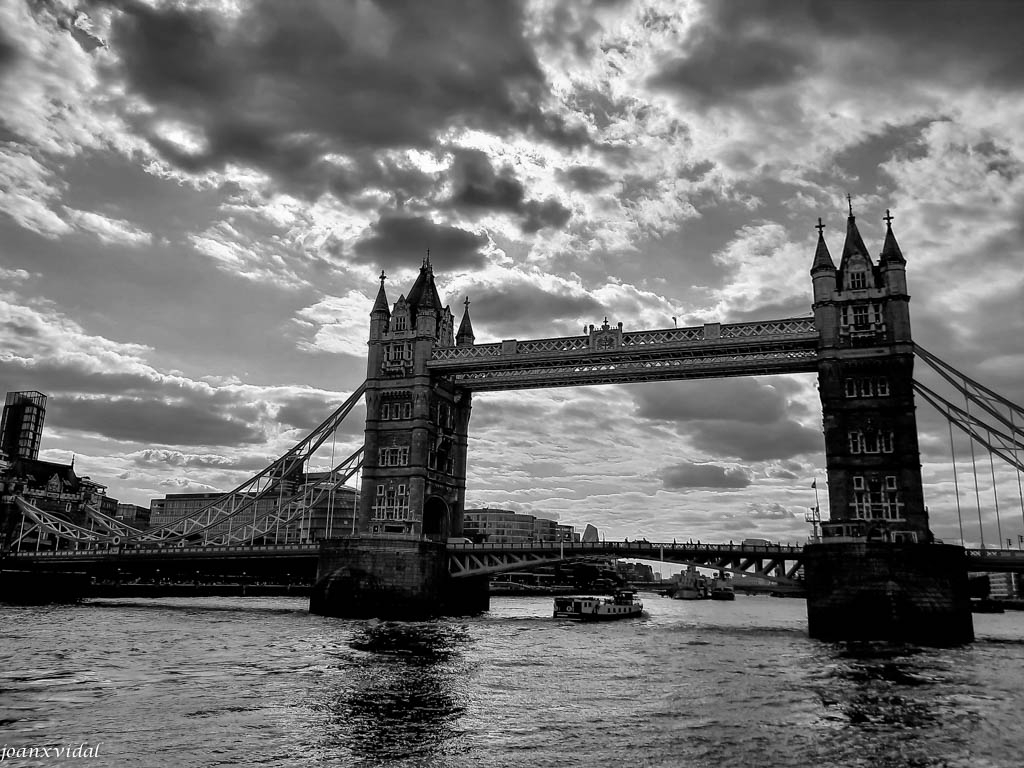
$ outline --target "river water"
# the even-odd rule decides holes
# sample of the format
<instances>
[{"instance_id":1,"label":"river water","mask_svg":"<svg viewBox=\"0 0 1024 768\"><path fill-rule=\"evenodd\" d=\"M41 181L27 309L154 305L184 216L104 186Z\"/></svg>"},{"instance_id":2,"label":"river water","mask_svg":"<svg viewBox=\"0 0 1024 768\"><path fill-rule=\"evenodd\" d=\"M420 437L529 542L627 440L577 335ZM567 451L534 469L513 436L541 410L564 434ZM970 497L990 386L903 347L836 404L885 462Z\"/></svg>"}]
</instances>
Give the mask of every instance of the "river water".
<instances>
[{"instance_id":1,"label":"river water","mask_svg":"<svg viewBox=\"0 0 1024 768\"><path fill-rule=\"evenodd\" d=\"M1024 613L975 616L977 643L957 649L932 649L882 644L829 644L807 639L803 600L739 596L733 603L676 601L648 594L646 617L590 626L552 619L550 598L494 598L491 611L480 617L413 624L352 621L308 615L303 598L209 598L104 601L69 607L0 608L0 747L96 747L98 757L7 757L0 764L25 766L452 766L814 766L1020 768L1024 754Z\"/></svg>"}]
</instances>

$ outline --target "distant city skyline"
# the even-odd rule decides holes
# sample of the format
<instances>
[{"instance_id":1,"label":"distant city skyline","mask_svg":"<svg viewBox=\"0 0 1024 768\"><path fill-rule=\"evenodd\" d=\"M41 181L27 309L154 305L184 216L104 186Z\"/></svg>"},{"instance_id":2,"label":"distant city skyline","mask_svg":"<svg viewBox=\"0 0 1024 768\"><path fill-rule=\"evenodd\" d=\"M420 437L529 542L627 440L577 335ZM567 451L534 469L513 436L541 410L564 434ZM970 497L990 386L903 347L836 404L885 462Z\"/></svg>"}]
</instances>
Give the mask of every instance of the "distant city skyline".
<instances>
[{"instance_id":1,"label":"distant city skyline","mask_svg":"<svg viewBox=\"0 0 1024 768\"><path fill-rule=\"evenodd\" d=\"M848 195L871 255L880 251L887 209L906 260L915 341L1015 402L1024 402L1024 253L1024 105L1019 3L793 1L438 3L127 2L111 6L55 1L0 6L0 381L5 391L36 390L49 397L39 459L71 463L123 502L145 505L167 493L227 491L286 451L358 387L365 374L369 314L383 268L390 302L409 290L428 247L442 298L459 318L468 297L478 343L579 334L584 325L622 322L626 330L809 316L817 217L834 256L842 250ZM818 497L827 511L821 412L813 374L482 394L473 399L466 506L511 509L583 528L589 521L611 538L801 541L810 531L803 517ZM918 401L925 497L938 538L959 539L947 425ZM1004 538L1024 532L1013 473L997 466ZM979 539L965 442L956 444L967 542ZM361 408L332 447L343 457L362 444ZM979 478L988 543L996 538L986 456Z\"/></svg>"}]
</instances>

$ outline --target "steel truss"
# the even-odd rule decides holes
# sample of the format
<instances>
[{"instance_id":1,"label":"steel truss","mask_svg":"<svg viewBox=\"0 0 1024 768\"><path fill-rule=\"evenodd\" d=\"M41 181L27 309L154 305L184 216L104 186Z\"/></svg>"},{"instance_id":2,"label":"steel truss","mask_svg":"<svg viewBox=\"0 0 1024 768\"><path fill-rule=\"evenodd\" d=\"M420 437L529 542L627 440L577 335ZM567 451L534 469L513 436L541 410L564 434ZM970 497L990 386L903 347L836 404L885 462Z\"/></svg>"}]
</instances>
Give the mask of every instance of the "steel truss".
<instances>
[{"instance_id":1,"label":"steel truss","mask_svg":"<svg viewBox=\"0 0 1024 768\"><path fill-rule=\"evenodd\" d=\"M756 576L777 584L793 584L802 565L803 547L780 545L755 546L714 544L696 545L663 544L643 542L578 542L523 545L481 544L449 544L449 573L456 578L479 576L533 569L539 566L574 560L587 560L597 558L633 558L694 565L749 576Z\"/></svg>"},{"instance_id":2,"label":"steel truss","mask_svg":"<svg viewBox=\"0 0 1024 768\"><path fill-rule=\"evenodd\" d=\"M307 462L336 431L365 393L365 382L321 424L277 460L233 490L214 500L193 515L157 528L141 531L87 507L86 513L90 528L73 524L57 514L42 510L20 497L15 500L25 522L12 542L12 550L19 550L34 538L37 548L43 535L53 539L58 548L102 547L188 546L197 544L223 546L263 541L285 526L301 518L308 509L333 494L355 475L362 464L362 447L331 469L326 478L312 490L300 479Z\"/></svg>"},{"instance_id":3,"label":"steel truss","mask_svg":"<svg viewBox=\"0 0 1024 768\"><path fill-rule=\"evenodd\" d=\"M679 379L812 372L817 371L817 349L819 337L811 318L794 318L777 321L710 326L622 334L608 348L591 343L586 336L437 349L428 364L430 370L450 378L458 385L476 391L487 391Z\"/></svg>"}]
</instances>

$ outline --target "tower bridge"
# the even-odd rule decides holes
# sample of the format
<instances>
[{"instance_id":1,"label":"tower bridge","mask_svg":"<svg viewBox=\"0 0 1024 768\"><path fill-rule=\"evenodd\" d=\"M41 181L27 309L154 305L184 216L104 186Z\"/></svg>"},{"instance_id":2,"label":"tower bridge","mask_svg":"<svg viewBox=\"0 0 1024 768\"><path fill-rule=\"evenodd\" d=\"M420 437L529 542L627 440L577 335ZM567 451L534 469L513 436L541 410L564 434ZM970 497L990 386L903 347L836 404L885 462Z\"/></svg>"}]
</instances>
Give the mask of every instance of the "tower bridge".
<instances>
[{"instance_id":1,"label":"tower bridge","mask_svg":"<svg viewBox=\"0 0 1024 768\"><path fill-rule=\"evenodd\" d=\"M786 579L802 566L806 575L810 634L827 639L890 637L929 642L966 642L973 638L966 573L981 562L986 570L1021 569L1020 555L983 549L973 552L935 541L924 500L914 394L920 394L953 424L1021 472L1024 410L955 372L915 345L911 332L905 261L887 215L885 240L876 261L869 255L851 209L838 267L831 257L819 218L817 246L811 261L812 316L743 323L711 323L687 328L628 330L605 321L577 336L476 344L467 298L458 331L450 308L441 304L428 256L410 290L391 305L386 294L384 274L370 315L366 381L322 425L270 466L190 518L144 532L89 510L87 524L77 524L18 498L20 524L6 542L12 559L71 563L117 559L229 557L232 547L269 547L281 527L302 520L312 505L359 473L361 478L353 534L318 543L318 576L310 610L329 614L415 617L486 609L487 575L569 558L608 555L697 564ZM474 393L501 390L807 372L818 373L830 507L819 544L753 553L736 546L670 548L623 542L516 547L448 544L462 535L469 427ZM360 399L366 406L363 447L333 467L314 489L298 481L319 451L334 435ZM915 360L934 366L978 409L959 409L913 378ZM994 414L997 407L1009 409L994 428L979 421L979 412Z\"/></svg>"}]
</instances>

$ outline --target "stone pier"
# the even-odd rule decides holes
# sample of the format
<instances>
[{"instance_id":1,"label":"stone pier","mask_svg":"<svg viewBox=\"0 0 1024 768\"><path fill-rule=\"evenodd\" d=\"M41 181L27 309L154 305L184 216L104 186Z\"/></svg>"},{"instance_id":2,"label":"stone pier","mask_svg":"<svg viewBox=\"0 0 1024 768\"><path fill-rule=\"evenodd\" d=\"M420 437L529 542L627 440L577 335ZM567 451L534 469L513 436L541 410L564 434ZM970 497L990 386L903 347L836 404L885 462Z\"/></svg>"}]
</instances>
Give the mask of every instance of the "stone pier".
<instances>
[{"instance_id":1,"label":"stone pier","mask_svg":"<svg viewBox=\"0 0 1024 768\"><path fill-rule=\"evenodd\" d=\"M933 646L947 646L968 643L974 639L965 554L962 547L939 544L896 544L884 542L824 543L807 545L804 551L809 635L813 638L832 641L847 640L882 640L901 641Z\"/></svg>"},{"instance_id":2,"label":"stone pier","mask_svg":"<svg viewBox=\"0 0 1024 768\"><path fill-rule=\"evenodd\" d=\"M419 620L448 615L469 615L486 611L489 606L487 577L453 579L448 573L445 544L416 537L384 536L355 536L324 541L321 545L317 576L310 600L310 611L316 614L349 618L373 618L403 620Z\"/></svg>"}]
</instances>

